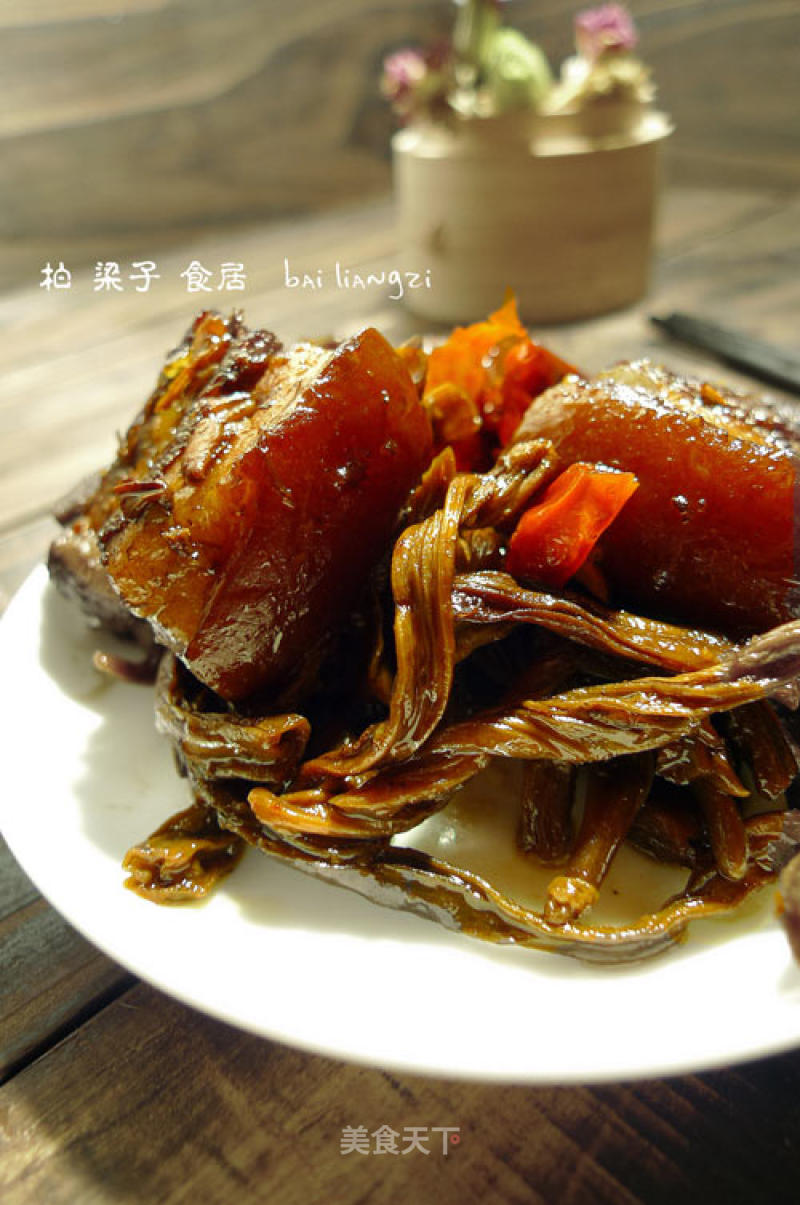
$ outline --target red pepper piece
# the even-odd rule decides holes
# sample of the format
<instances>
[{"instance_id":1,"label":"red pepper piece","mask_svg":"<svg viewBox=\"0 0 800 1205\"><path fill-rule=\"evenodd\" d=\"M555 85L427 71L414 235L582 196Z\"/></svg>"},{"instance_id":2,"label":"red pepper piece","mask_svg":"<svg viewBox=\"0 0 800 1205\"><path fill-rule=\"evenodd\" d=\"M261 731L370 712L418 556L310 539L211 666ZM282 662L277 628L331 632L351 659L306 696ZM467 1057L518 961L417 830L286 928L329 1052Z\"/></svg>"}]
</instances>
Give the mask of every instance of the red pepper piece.
<instances>
[{"instance_id":1,"label":"red pepper piece","mask_svg":"<svg viewBox=\"0 0 800 1205\"><path fill-rule=\"evenodd\" d=\"M499 414L498 433L501 446L505 447L511 440L532 400L570 374L577 374L578 370L542 346L527 338L510 348L504 360Z\"/></svg>"},{"instance_id":2,"label":"red pepper piece","mask_svg":"<svg viewBox=\"0 0 800 1205\"><path fill-rule=\"evenodd\" d=\"M638 487L636 475L576 462L559 475L546 489L541 499L523 514L511 538L507 558L507 570L516 577L529 579L552 588L560 588L581 568L599 539Z\"/></svg>"},{"instance_id":3,"label":"red pepper piece","mask_svg":"<svg viewBox=\"0 0 800 1205\"><path fill-rule=\"evenodd\" d=\"M520 321L514 299L510 296L501 308L484 321L455 329L444 343L433 350L428 359L423 397L427 403L440 388L456 388L475 405L481 420L481 429L465 438L451 441L460 469L479 471L487 469L498 449L508 443L534 397L577 370L530 339Z\"/></svg>"}]
</instances>

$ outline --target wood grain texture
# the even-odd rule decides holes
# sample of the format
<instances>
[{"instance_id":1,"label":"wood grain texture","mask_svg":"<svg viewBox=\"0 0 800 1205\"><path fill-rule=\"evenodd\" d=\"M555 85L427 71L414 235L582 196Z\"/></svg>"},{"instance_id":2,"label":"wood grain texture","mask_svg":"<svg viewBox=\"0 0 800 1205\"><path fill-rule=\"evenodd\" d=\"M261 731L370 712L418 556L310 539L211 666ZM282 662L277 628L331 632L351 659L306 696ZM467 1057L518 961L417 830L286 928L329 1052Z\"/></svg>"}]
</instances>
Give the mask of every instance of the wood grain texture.
<instances>
[{"instance_id":1,"label":"wood grain texture","mask_svg":"<svg viewBox=\"0 0 800 1205\"><path fill-rule=\"evenodd\" d=\"M388 190L391 116L379 93L380 64L385 52L404 44L430 41L450 28L451 6L443 0L265 0L73 0L62 6L43 0L20 7L8 1L0 8L0 67L5 85L0 134L4 203L0 213L0 246L6 244L6 279L28 279L33 266L14 246L20 239L39 241L52 259L69 240L82 239L87 248L146 231L156 240L182 238L190 229L326 209ZM642 52L652 65L663 105L678 125L667 152L673 178L795 189L800 181L797 122L800 8L795 0L642 0L630 4L641 30ZM573 0L521 1L513 6L513 20L546 48L554 64L570 51Z\"/></svg>"},{"instance_id":2,"label":"wood grain texture","mask_svg":"<svg viewBox=\"0 0 800 1205\"><path fill-rule=\"evenodd\" d=\"M510 1088L432 1080L349 1066L253 1038L205 1018L141 985L108 1007L3 1089L4 1199L18 1205L109 1205L113 1202L157 1200L164 1205L278 1202L282 1205L404 1201L546 1203L550 1205L628 1205L685 1202L786 1205L796 1199L797 1136L800 1117L796 1093L800 1055L706 1076L592 1088ZM341 1154L343 1127L364 1125L370 1134L384 1124L402 1136L405 1127L459 1126L461 1142L444 1157L436 1135L428 1154ZM769 1196L757 1195L768 1182Z\"/></svg>"},{"instance_id":3,"label":"wood grain texture","mask_svg":"<svg viewBox=\"0 0 800 1205\"><path fill-rule=\"evenodd\" d=\"M132 983L132 977L111 960L100 954L46 903L17 864L0 837L0 1083L19 1066L53 1044L59 1035L70 1030L86 1015ZM31 780L31 799L20 799L20 806L34 806L36 786Z\"/></svg>"},{"instance_id":4,"label":"wood grain texture","mask_svg":"<svg viewBox=\"0 0 800 1205\"><path fill-rule=\"evenodd\" d=\"M0 1044L0 1083L13 1074L15 1069L53 1046L60 1036L78 1026L86 1015L90 1015L133 982L133 977L115 963L98 952L40 898L35 898L0 921L0 1013L3 1023Z\"/></svg>"},{"instance_id":5,"label":"wood grain texture","mask_svg":"<svg viewBox=\"0 0 800 1205\"><path fill-rule=\"evenodd\" d=\"M38 891L17 864L7 847L4 841L0 840L0 917L4 920L18 910L26 906L38 898Z\"/></svg>"}]
</instances>

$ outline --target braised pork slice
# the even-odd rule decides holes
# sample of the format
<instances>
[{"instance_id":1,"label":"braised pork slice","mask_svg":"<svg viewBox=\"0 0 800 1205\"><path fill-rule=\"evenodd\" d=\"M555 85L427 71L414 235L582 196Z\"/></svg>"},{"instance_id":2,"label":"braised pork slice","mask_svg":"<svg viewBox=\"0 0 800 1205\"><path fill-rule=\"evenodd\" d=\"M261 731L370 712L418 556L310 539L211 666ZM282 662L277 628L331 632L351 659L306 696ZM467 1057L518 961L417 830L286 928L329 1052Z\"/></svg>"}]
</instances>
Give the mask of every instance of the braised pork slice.
<instances>
[{"instance_id":1,"label":"braised pork slice","mask_svg":"<svg viewBox=\"0 0 800 1205\"><path fill-rule=\"evenodd\" d=\"M133 455L114 474L115 509L101 517L100 541L103 561L116 590L133 613L150 621L160 642L175 652L200 680L228 700L240 700L258 690L280 688L316 656L326 636L346 619L372 568L388 546L400 508L431 456L431 431L410 376L398 355L376 330L368 329L333 351L302 343L284 353L272 346L256 380L231 391L214 389L214 377L171 427L169 438L150 437L158 452L149 458ZM161 403L157 401L146 421L157 428Z\"/></svg>"},{"instance_id":2,"label":"braised pork slice","mask_svg":"<svg viewBox=\"0 0 800 1205\"><path fill-rule=\"evenodd\" d=\"M797 452L790 423L767 407L750 408L741 397L714 386L687 381L645 361L618 366L589 382L571 377L533 401L515 439L550 438L564 462L591 461L634 472L641 484L598 545L597 562L617 603L666 618L713 627L736 637L762 630L800 615L794 560L794 504Z\"/></svg>"},{"instance_id":3,"label":"braised pork slice","mask_svg":"<svg viewBox=\"0 0 800 1205\"><path fill-rule=\"evenodd\" d=\"M142 645L152 642L152 630L146 622L135 617L115 589L102 560L97 534L122 506L134 505L134 494L124 492L132 482L157 479L161 459L174 456L176 449L187 442L201 407L207 407L211 398L226 399L246 392L263 373L270 356L281 348L278 339L268 331L249 331L238 312L227 318L210 311L199 314L178 346L168 354L152 394L120 440L118 452L109 469L81 482L54 506L54 514L64 529L50 547L48 562L49 575L62 594L77 602L94 623L123 636L133 636Z\"/></svg>"}]
</instances>

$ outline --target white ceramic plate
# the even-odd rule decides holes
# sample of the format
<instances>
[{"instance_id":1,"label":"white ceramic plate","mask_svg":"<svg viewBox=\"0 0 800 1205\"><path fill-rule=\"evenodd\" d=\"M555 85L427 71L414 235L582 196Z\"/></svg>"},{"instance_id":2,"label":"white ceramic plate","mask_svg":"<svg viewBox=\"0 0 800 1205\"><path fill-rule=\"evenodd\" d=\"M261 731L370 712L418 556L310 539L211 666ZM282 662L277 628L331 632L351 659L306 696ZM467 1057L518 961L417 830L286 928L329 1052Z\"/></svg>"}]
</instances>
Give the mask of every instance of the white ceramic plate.
<instances>
[{"instance_id":1,"label":"white ceramic plate","mask_svg":"<svg viewBox=\"0 0 800 1205\"><path fill-rule=\"evenodd\" d=\"M774 919L770 891L735 919L696 923L686 944L654 960L633 966L603 968L544 953L493 947L446 932L422 919L376 907L350 892L318 883L253 851L208 903L186 908L159 908L123 889L120 861L126 849L187 803L185 785L174 773L170 749L153 729L151 690L102 679L89 665L96 638L48 585L44 568L37 570L12 602L0 627L0 653L4 674L2 829L15 856L53 906L99 947L139 976L191 1005L257 1034L326 1054L411 1071L498 1081L572 1082L656 1075L702 1069L783 1050L800 1042L800 972ZM608 889L641 892L652 865L636 858ZM481 811L460 804L477 869ZM452 834L445 815L427 834L428 848L446 845Z\"/></svg>"}]
</instances>

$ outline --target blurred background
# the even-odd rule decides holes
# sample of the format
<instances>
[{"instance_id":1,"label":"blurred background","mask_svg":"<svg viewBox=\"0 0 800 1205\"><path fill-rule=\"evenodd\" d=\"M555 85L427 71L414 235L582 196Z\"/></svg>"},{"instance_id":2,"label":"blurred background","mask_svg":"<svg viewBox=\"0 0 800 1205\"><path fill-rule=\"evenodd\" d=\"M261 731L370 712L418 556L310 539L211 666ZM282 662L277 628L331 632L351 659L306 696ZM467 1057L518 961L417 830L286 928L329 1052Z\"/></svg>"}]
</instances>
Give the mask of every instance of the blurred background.
<instances>
[{"instance_id":1,"label":"blurred background","mask_svg":"<svg viewBox=\"0 0 800 1205\"><path fill-rule=\"evenodd\" d=\"M389 141L395 121L379 90L382 59L393 48L432 40L450 30L454 5L446 0L90 0L0 0L0 68L5 90L0 122L2 282L5 287L37 281L43 261L70 258L73 264L144 249L150 256L199 232L329 210L391 191ZM677 129L665 152L667 181L787 192L800 184L798 117L800 65L800 2L786 0L633 0L629 7L639 28L641 57L653 68L660 105L672 115ZM570 52L576 0L510 0L506 18L542 45L554 66Z\"/></svg>"}]
</instances>

